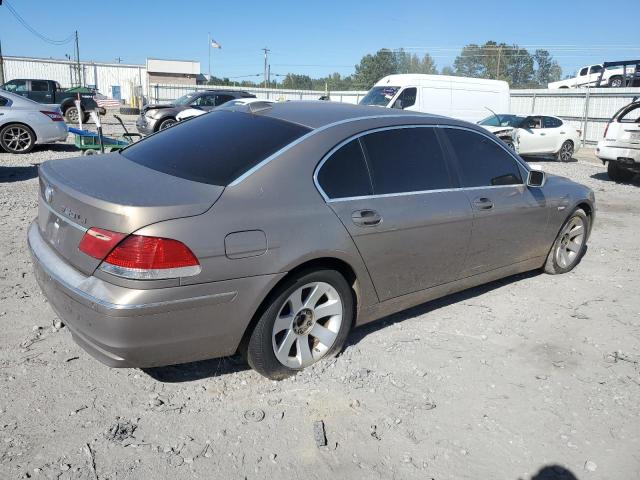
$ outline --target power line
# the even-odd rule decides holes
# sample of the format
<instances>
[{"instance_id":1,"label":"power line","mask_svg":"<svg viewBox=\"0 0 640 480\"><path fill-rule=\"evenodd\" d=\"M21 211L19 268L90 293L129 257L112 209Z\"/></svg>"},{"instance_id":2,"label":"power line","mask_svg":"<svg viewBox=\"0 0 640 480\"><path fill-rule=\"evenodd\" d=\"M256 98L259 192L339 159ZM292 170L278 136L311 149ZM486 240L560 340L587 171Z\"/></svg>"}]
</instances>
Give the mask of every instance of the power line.
<instances>
[{"instance_id":1,"label":"power line","mask_svg":"<svg viewBox=\"0 0 640 480\"><path fill-rule=\"evenodd\" d=\"M14 16L19 23L36 36L42 40L48 43L55 45L63 45L69 43L75 39L75 33L71 34L68 38L62 40L58 40L52 39L42 34L26 22L7 0L5 0L5 4L10 13Z\"/></svg>"}]
</instances>

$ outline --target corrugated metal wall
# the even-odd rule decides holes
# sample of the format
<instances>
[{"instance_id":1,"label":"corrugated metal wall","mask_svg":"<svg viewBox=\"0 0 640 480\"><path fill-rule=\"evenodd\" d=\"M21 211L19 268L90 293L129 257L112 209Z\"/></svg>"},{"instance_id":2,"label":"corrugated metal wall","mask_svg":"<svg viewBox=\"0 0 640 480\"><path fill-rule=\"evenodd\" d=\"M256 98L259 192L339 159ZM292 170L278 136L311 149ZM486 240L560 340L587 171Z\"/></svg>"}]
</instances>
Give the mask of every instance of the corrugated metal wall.
<instances>
[{"instance_id":1,"label":"corrugated metal wall","mask_svg":"<svg viewBox=\"0 0 640 480\"><path fill-rule=\"evenodd\" d=\"M134 94L135 87L141 85L146 96L147 76L145 67L141 65L117 64L81 62L82 75L87 85L95 85L101 93L112 97L112 86L120 86L121 98L126 101L130 100ZM6 81L18 78L34 79L46 79L58 81L65 88L71 87L73 83L73 75L74 62L59 60L29 58L24 57L4 57L3 62Z\"/></svg>"}]
</instances>

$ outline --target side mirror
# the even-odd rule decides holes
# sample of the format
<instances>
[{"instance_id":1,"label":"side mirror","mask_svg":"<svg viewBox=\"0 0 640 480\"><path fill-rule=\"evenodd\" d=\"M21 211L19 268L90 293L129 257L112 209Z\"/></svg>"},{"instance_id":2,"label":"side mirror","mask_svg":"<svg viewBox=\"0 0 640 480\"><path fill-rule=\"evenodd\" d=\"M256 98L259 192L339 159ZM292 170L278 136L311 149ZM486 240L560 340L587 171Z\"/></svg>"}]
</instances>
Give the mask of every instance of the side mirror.
<instances>
[{"instance_id":1,"label":"side mirror","mask_svg":"<svg viewBox=\"0 0 640 480\"><path fill-rule=\"evenodd\" d=\"M527 186L532 187L542 187L546 181L546 175L544 171L538 170L530 170L528 175L527 182Z\"/></svg>"}]
</instances>

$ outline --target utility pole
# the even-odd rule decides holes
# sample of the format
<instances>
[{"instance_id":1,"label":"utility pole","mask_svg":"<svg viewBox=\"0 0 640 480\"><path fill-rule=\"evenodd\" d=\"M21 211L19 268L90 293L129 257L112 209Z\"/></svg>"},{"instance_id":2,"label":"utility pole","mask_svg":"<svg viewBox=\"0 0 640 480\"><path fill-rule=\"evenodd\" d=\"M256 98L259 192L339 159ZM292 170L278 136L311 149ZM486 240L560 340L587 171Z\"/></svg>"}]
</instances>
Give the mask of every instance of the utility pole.
<instances>
[{"instance_id":1,"label":"utility pole","mask_svg":"<svg viewBox=\"0 0 640 480\"><path fill-rule=\"evenodd\" d=\"M79 41L78 32L76 29L75 34L75 46L76 68L77 71L76 75L76 79L78 86L82 86L81 71L80 61L79 48Z\"/></svg>"},{"instance_id":2,"label":"utility pole","mask_svg":"<svg viewBox=\"0 0 640 480\"><path fill-rule=\"evenodd\" d=\"M500 65L501 55L502 46L499 46L498 51L497 68L496 79L499 80L500 69Z\"/></svg>"},{"instance_id":3,"label":"utility pole","mask_svg":"<svg viewBox=\"0 0 640 480\"><path fill-rule=\"evenodd\" d=\"M1 39L0 41L0 84L4 84L5 82L4 72L3 59L2 52ZM1 4L1 0L0 1L0 6Z\"/></svg>"},{"instance_id":4,"label":"utility pole","mask_svg":"<svg viewBox=\"0 0 640 480\"><path fill-rule=\"evenodd\" d=\"M264 88L267 88L268 76L268 54L271 50L266 47L262 49L260 49L264 51Z\"/></svg>"}]
</instances>

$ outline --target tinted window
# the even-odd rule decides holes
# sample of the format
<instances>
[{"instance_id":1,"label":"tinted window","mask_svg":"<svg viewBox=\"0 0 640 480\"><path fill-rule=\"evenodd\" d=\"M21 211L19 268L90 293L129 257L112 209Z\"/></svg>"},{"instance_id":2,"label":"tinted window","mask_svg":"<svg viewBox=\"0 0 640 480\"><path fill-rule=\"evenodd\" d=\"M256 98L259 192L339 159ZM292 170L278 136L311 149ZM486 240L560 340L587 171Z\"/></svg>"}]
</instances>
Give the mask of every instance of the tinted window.
<instances>
[{"instance_id":1,"label":"tinted window","mask_svg":"<svg viewBox=\"0 0 640 480\"><path fill-rule=\"evenodd\" d=\"M446 128L446 133L451 143L461 171L462 187L473 187L518 184L522 183L520 172L515 159L494 141L480 134L465 130Z\"/></svg>"},{"instance_id":2,"label":"tinted window","mask_svg":"<svg viewBox=\"0 0 640 480\"><path fill-rule=\"evenodd\" d=\"M231 95L223 94L218 94L217 96L216 94L215 105L217 106L222 105L222 104L234 99L235 97Z\"/></svg>"},{"instance_id":3,"label":"tinted window","mask_svg":"<svg viewBox=\"0 0 640 480\"><path fill-rule=\"evenodd\" d=\"M561 120L554 117L543 117L543 124L544 128L556 128L560 127L564 124Z\"/></svg>"},{"instance_id":4,"label":"tinted window","mask_svg":"<svg viewBox=\"0 0 640 480\"><path fill-rule=\"evenodd\" d=\"M5 98L0 96L0 107L7 106L8 102L8 99Z\"/></svg>"},{"instance_id":5,"label":"tinted window","mask_svg":"<svg viewBox=\"0 0 640 480\"><path fill-rule=\"evenodd\" d=\"M49 89L49 85L47 81L36 80L32 80L31 83L31 89L32 91L43 92L47 92Z\"/></svg>"},{"instance_id":6,"label":"tinted window","mask_svg":"<svg viewBox=\"0 0 640 480\"><path fill-rule=\"evenodd\" d=\"M194 101L193 100L192 105L197 106L209 106L213 107L215 104L215 95L211 94L212 95L203 95L199 97Z\"/></svg>"},{"instance_id":7,"label":"tinted window","mask_svg":"<svg viewBox=\"0 0 640 480\"><path fill-rule=\"evenodd\" d=\"M587 75L588 69L588 68L584 67L586 68L581 69L579 75L582 76Z\"/></svg>"},{"instance_id":8,"label":"tinted window","mask_svg":"<svg viewBox=\"0 0 640 480\"><path fill-rule=\"evenodd\" d=\"M372 194L370 179L365 160L358 140L357 139L348 143L332 154L330 158L324 163L318 174L318 182L326 194L330 198L340 198L364 196Z\"/></svg>"},{"instance_id":9,"label":"tinted window","mask_svg":"<svg viewBox=\"0 0 640 480\"><path fill-rule=\"evenodd\" d=\"M407 128L387 130L369 134L362 138L372 175L374 190L374 194L384 194L450 188L451 184L444 156L439 143L434 128Z\"/></svg>"},{"instance_id":10,"label":"tinted window","mask_svg":"<svg viewBox=\"0 0 640 480\"><path fill-rule=\"evenodd\" d=\"M263 160L283 147L310 131L306 127L268 117L237 112L215 111L206 115L202 115L184 123L180 123L140 141L122 151L122 155L134 162L164 173L199 182L225 186Z\"/></svg>"},{"instance_id":11,"label":"tinted window","mask_svg":"<svg viewBox=\"0 0 640 480\"><path fill-rule=\"evenodd\" d=\"M26 82L25 80L14 80L5 84L4 87L5 90L11 92L23 92L27 91L27 87Z\"/></svg>"},{"instance_id":12,"label":"tinted window","mask_svg":"<svg viewBox=\"0 0 640 480\"><path fill-rule=\"evenodd\" d=\"M415 105L416 100L417 90L414 86L410 88L407 88L403 90L399 97L400 102L399 108L404 109L413 105Z\"/></svg>"}]
</instances>

